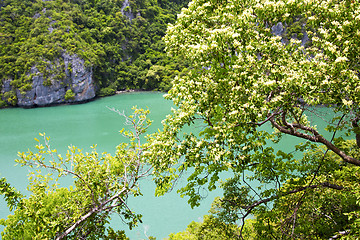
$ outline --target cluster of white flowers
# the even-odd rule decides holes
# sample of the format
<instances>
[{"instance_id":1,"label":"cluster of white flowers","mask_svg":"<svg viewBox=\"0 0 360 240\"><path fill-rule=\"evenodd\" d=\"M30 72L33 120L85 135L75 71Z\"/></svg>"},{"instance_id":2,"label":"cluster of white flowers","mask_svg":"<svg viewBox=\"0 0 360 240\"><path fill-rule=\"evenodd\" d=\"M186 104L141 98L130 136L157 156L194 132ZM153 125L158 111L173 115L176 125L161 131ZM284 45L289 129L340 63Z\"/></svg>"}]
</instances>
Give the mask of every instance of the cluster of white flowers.
<instances>
[{"instance_id":1,"label":"cluster of white flowers","mask_svg":"<svg viewBox=\"0 0 360 240\"><path fill-rule=\"evenodd\" d=\"M299 45L303 42L301 40L293 38L291 38L290 41L291 44L293 44Z\"/></svg>"},{"instance_id":2,"label":"cluster of white flowers","mask_svg":"<svg viewBox=\"0 0 360 240\"><path fill-rule=\"evenodd\" d=\"M270 39L271 41L276 42L281 41L282 37L280 36L272 36Z\"/></svg>"},{"instance_id":3,"label":"cluster of white flowers","mask_svg":"<svg viewBox=\"0 0 360 240\"><path fill-rule=\"evenodd\" d=\"M232 34L232 38L234 38L234 39L239 37L240 35L240 34L235 32Z\"/></svg>"},{"instance_id":4,"label":"cluster of white flowers","mask_svg":"<svg viewBox=\"0 0 360 240\"><path fill-rule=\"evenodd\" d=\"M278 95L276 96L270 100L272 101L270 102L278 102L282 100L282 96Z\"/></svg>"},{"instance_id":5,"label":"cluster of white flowers","mask_svg":"<svg viewBox=\"0 0 360 240\"><path fill-rule=\"evenodd\" d=\"M255 63L256 61L256 60L253 56L248 54L247 56L246 54L246 59L247 59L249 63Z\"/></svg>"},{"instance_id":6,"label":"cluster of white flowers","mask_svg":"<svg viewBox=\"0 0 360 240\"><path fill-rule=\"evenodd\" d=\"M328 38L329 34L328 30L324 28L320 28L319 31L325 38Z\"/></svg>"},{"instance_id":7,"label":"cluster of white flowers","mask_svg":"<svg viewBox=\"0 0 360 240\"><path fill-rule=\"evenodd\" d=\"M242 14L241 18L246 19L254 18L253 12L252 9L249 8L249 9L244 10Z\"/></svg>"},{"instance_id":8,"label":"cluster of white flowers","mask_svg":"<svg viewBox=\"0 0 360 240\"><path fill-rule=\"evenodd\" d=\"M333 25L339 27L341 25L337 20L336 22L335 20L331 22Z\"/></svg>"},{"instance_id":9,"label":"cluster of white flowers","mask_svg":"<svg viewBox=\"0 0 360 240\"><path fill-rule=\"evenodd\" d=\"M269 80L265 82L264 81L264 86L271 86L275 84L277 82L274 80Z\"/></svg>"},{"instance_id":10,"label":"cluster of white flowers","mask_svg":"<svg viewBox=\"0 0 360 240\"><path fill-rule=\"evenodd\" d=\"M256 9L262 9L264 6L262 4L258 3L253 7Z\"/></svg>"},{"instance_id":11,"label":"cluster of white flowers","mask_svg":"<svg viewBox=\"0 0 360 240\"><path fill-rule=\"evenodd\" d=\"M332 43L333 42L325 41L324 43L327 48L330 52L334 54L337 50L337 46Z\"/></svg>"},{"instance_id":12,"label":"cluster of white flowers","mask_svg":"<svg viewBox=\"0 0 360 240\"><path fill-rule=\"evenodd\" d=\"M343 104L347 106L352 106L353 104L354 103L350 100L342 99Z\"/></svg>"},{"instance_id":13,"label":"cluster of white flowers","mask_svg":"<svg viewBox=\"0 0 360 240\"><path fill-rule=\"evenodd\" d=\"M345 57L338 57L335 61L335 63L339 63L348 61L349 60Z\"/></svg>"},{"instance_id":14,"label":"cluster of white flowers","mask_svg":"<svg viewBox=\"0 0 360 240\"><path fill-rule=\"evenodd\" d=\"M235 7L235 5L233 4L228 4L227 6L226 4L226 9L234 9Z\"/></svg>"},{"instance_id":15,"label":"cluster of white flowers","mask_svg":"<svg viewBox=\"0 0 360 240\"><path fill-rule=\"evenodd\" d=\"M238 114L238 111L236 110L233 111L228 114L230 115L234 115Z\"/></svg>"},{"instance_id":16,"label":"cluster of white flowers","mask_svg":"<svg viewBox=\"0 0 360 240\"><path fill-rule=\"evenodd\" d=\"M206 7L210 7L211 5L211 3L210 2L206 2L201 6Z\"/></svg>"},{"instance_id":17,"label":"cluster of white flowers","mask_svg":"<svg viewBox=\"0 0 360 240\"><path fill-rule=\"evenodd\" d=\"M285 13L283 16L286 18L290 17L290 13Z\"/></svg>"},{"instance_id":18,"label":"cluster of white flowers","mask_svg":"<svg viewBox=\"0 0 360 240\"><path fill-rule=\"evenodd\" d=\"M267 0L262 4L265 6L273 6L275 3L276 2L272 1Z\"/></svg>"},{"instance_id":19,"label":"cluster of white flowers","mask_svg":"<svg viewBox=\"0 0 360 240\"><path fill-rule=\"evenodd\" d=\"M251 45L250 44L248 45L244 48L248 51L254 50L255 48Z\"/></svg>"},{"instance_id":20,"label":"cluster of white flowers","mask_svg":"<svg viewBox=\"0 0 360 240\"><path fill-rule=\"evenodd\" d=\"M208 49L208 46L204 44L199 44L195 45L191 45L190 48L191 49L195 52L193 53L202 53Z\"/></svg>"},{"instance_id":21,"label":"cluster of white flowers","mask_svg":"<svg viewBox=\"0 0 360 240\"><path fill-rule=\"evenodd\" d=\"M342 24L343 26L347 26L351 24L351 22L347 20L345 20Z\"/></svg>"}]
</instances>

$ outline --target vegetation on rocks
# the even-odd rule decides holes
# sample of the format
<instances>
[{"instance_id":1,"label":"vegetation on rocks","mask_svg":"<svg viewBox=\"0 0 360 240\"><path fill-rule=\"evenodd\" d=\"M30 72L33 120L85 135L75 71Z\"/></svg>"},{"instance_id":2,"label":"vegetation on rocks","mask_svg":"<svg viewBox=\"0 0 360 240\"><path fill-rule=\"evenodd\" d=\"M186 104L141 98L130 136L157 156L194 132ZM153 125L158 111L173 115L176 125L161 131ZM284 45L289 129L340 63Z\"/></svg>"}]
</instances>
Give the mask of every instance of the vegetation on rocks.
<instances>
[{"instance_id":1,"label":"vegetation on rocks","mask_svg":"<svg viewBox=\"0 0 360 240\"><path fill-rule=\"evenodd\" d=\"M184 62L177 59L166 56L164 52L164 45L162 40L168 23L175 21L177 12L187 3L183 1L163 1L159 2L147 0L128 1L128 7L124 9L125 4L124 0L74 1L55 0L49 1L36 0L36 1L5 0L0 2L0 66L2 70L0 74L0 87L4 87L4 81L10 79L13 88L24 92L31 89L33 76L29 72L34 65L46 79L54 74L59 82L66 76L62 71L57 72L53 65L61 61L64 53L77 56L85 61L85 66L91 66L93 70L93 77L99 89L98 95L102 96L112 94L116 91L125 89L168 90L171 85L171 79L185 68ZM17 103L3 88L0 97L0 105ZM149 70L153 65L163 67L162 71ZM50 79L43 84L51 84ZM71 65L68 70L71 73Z\"/></svg>"}]
</instances>

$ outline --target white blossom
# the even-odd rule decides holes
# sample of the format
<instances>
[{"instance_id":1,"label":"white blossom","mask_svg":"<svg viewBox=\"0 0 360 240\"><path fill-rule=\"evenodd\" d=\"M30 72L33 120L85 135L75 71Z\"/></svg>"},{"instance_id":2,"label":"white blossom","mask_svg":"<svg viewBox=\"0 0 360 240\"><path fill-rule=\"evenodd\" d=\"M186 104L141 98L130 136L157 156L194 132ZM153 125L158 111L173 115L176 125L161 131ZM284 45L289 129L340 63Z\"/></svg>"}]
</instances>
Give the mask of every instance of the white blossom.
<instances>
[{"instance_id":1,"label":"white blossom","mask_svg":"<svg viewBox=\"0 0 360 240\"><path fill-rule=\"evenodd\" d=\"M346 62L348 59L345 57L338 57L335 61L335 63Z\"/></svg>"}]
</instances>

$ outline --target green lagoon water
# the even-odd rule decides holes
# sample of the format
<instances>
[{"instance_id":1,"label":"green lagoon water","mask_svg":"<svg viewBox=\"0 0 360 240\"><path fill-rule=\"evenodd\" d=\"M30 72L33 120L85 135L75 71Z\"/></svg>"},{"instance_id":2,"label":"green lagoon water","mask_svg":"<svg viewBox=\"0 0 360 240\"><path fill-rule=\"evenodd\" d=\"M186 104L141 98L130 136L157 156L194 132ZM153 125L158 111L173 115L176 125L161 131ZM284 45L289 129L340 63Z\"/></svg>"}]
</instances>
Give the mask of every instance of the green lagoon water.
<instances>
[{"instance_id":1,"label":"green lagoon water","mask_svg":"<svg viewBox=\"0 0 360 240\"><path fill-rule=\"evenodd\" d=\"M131 114L133 105L144 108L148 107L151 111L150 118L154 121L149 133L161 128L161 121L171 111L172 103L163 99L163 93L143 92L141 93L127 93L104 98L84 104L76 105L67 105L43 108L25 109L16 108L0 110L0 177L6 177L9 183L22 192L26 194L28 168L16 166L14 161L17 157L17 151L25 151L29 148L34 149L35 144L34 137L39 138L38 132L44 133L51 138L51 146L64 154L68 145L74 145L90 152L90 146L97 144L97 151L114 153L117 145L126 140L117 132L124 127L123 118L111 111L107 107L113 107ZM147 236L153 236L159 239L165 238L172 232L178 232L184 230L191 221L199 221L208 211L215 196L220 195L221 191L209 192L204 192L205 198L199 208L191 209L187 203L187 199L183 199L174 191L161 197L154 197L154 185L150 179L140 182L143 196L134 198L129 201L129 205L134 211L143 215L143 223L131 231L121 221L119 217L113 217L112 226L117 229L124 229L130 239L147 239ZM279 144L281 148L290 151L298 139L286 135ZM4 200L0 196L0 218L5 218L9 213ZM178 183L178 187L184 185L185 180L181 179ZM318 126L322 130L324 126ZM4 230L0 226L0 231Z\"/></svg>"},{"instance_id":2,"label":"green lagoon water","mask_svg":"<svg viewBox=\"0 0 360 240\"><path fill-rule=\"evenodd\" d=\"M150 118L154 121L149 133L161 128L161 121L171 111L172 103L163 98L163 93L145 92L147 93L127 93L104 98L84 104L76 105L67 105L43 108L25 109L18 108L0 110L0 177L4 177L16 188L26 194L28 168L16 166L14 161L17 157L17 151L25 152L29 148L33 150L36 143L33 138L39 138L38 134L44 132L51 137L51 147L58 149L60 153L65 153L68 145L74 145L85 150L90 152L90 146L96 143L98 152L104 152L115 153L115 147L121 142L126 140L117 132L124 127L123 118L108 109L107 106L123 110L128 114L132 112L131 108L135 105L144 108L148 107L151 111ZM187 199L182 198L174 191L162 197L154 197L154 186L150 179L141 182L141 188L144 195L133 199L129 202L129 206L138 213L143 214L143 223L131 231L120 221L119 217L114 217L112 224L116 228L125 230L130 239L146 239L146 235L162 239L166 237L172 232L183 231L191 221L199 221L207 213L214 198L220 192L203 193L208 195L200 208L191 209L187 203ZM0 196L0 218L5 218L9 213L4 200ZM179 185L183 184L180 180ZM4 230L1 226L0 231Z\"/></svg>"}]
</instances>

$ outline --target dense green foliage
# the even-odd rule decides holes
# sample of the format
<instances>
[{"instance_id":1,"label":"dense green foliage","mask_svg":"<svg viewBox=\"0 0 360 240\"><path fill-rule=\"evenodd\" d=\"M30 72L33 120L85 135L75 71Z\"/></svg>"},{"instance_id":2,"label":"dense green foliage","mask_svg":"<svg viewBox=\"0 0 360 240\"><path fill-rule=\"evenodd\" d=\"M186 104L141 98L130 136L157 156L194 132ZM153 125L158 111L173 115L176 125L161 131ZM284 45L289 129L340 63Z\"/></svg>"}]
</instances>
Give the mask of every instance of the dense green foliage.
<instances>
[{"instance_id":1,"label":"dense green foliage","mask_svg":"<svg viewBox=\"0 0 360 240\"><path fill-rule=\"evenodd\" d=\"M34 1L26 0L5 0L0 2L0 66L2 70L0 74L0 87L5 79L12 79L11 85L23 92L31 89L32 79L30 69L35 66L46 77L54 73L60 81L65 77L65 73L51 67L61 56L65 52L69 54L75 54L85 60L85 65L93 67L94 78L99 88L99 96L112 94L117 90L130 89L152 89L167 90L170 86L170 79L183 70L185 66L183 61L164 55L164 45L162 39L168 23L175 21L176 14L186 1L168 1L136 0L129 1L129 6L123 9L124 0L104 0L88 1L82 0L72 1L58 0L46 1L38 0ZM14 92L9 92L0 96L10 104L14 104Z\"/></svg>"},{"instance_id":2,"label":"dense green foliage","mask_svg":"<svg viewBox=\"0 0 360 240\"><path fill-rule=\"evenodd\" d=\"M213 216L205 215L203 222L191 222L185 231L174 234L174 233L170 234L168 240L194 240L198 239L209 240L226 240L237 239L240 229L236 225L232 224L227 224L221 221Z\"/></svg>"},{"instance_id":3,"label":"dense green foliage","mask_svg":"<svg viewBox=\"0 0 360 240\"><path fill-rule=\"evenodd\" d=\"M120 112L120 116L124 116L129 129L120 131L130 139L130 143L123 143L117 146L116 153L112 155L106 152L99 154L94 145L91 152L85 152L74 146L70 146L66 154L62 155L50 147L50 138L41 133L42 140L35 139L38 143L34 152L30 150L25 153L19 153L18 163L31 169L28 188L31 194L27 197L22 195L9 185L4 178L0 179L0 194L4 195L9 207L13 212L5 219L0 219L0 224L6 227L1 234L2 239L116 239L127 239L123 230L113 230L108 224L113 214L117 214L130 229L137 225L141 219L141 215L133 212L128 205L127 200L129 196L140 196L139 181L148 175L151 167L145 164L143 158L143 151L148 144L141 145L144 133L151 123L146 116L150 112L135 108L133 115L127 116ZM73 183L66 187L61 187L59 181L63 177L73 179Z\"/></svg>"},{"instance_id":4,"label":"dense green foliage","mask_svg":"<svg viewBox=\"0 0 360 240\"><path fill-rule=\"evenodd\" d=\"M180 55L189 61L191 68L188 75L174 79L174 85L167 97L177 105L177 109L165 119L163 132L153 135L151 160L154 165L159 194L165 193L185 170L190 172L186 186L178 191L189 198L189 205L196 206L201 204L202 195L199 189L206 188L210 191L220 186L224 191L224 196L216 202L212 214L221 223L234 224L254 230L252 235L234 229L240 239L328 239L336 235L355 239L359 236L360 196L359 192L360 136L358 123L360 119L360 87L359 74L360 38L360 1L314 0L293 1L243 0L230 1L214 0L194 0L180 14L176 23L169 27L165 40L168 52L173 55ZM299 139L293 146L283 146L280 140L285 136ZM233 175L228 179L221 179L223 171ZM254 216L254 222L246 224L245 218ZM198 129L198 133L186 131L189 127ZM200 226L207 227L207 219ZM326 126L326 131L316 126ZM197 232L197 239L203 239Z\"/></svg>"}]
</instances>

